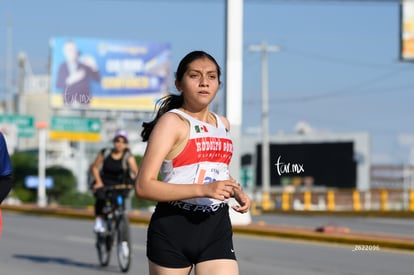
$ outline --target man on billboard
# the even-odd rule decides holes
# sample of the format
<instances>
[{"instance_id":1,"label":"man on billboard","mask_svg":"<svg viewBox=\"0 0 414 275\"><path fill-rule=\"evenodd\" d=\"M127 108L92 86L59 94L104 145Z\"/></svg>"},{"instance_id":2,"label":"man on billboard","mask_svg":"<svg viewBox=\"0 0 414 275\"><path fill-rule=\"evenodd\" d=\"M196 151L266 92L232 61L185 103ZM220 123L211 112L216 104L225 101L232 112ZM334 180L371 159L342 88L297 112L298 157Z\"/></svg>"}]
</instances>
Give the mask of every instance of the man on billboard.
<instances>
[{"instance_id":1,"label":"man on billboard","mask_svg":"<svg viewBox=\"0 0 414 275\"><path fill-rule=\"evenodd\" d=\"M73 41L67 41L63 47L63 53L66 61L60 64L57 76L56 87L63 90L63 101L65 105L78 106L84 106L89 104L92 98L92 95L90 83L92 81L100 81L100 73L95 58L89 55L80 55L76 45Z\"/></svg>"}]
</instances>

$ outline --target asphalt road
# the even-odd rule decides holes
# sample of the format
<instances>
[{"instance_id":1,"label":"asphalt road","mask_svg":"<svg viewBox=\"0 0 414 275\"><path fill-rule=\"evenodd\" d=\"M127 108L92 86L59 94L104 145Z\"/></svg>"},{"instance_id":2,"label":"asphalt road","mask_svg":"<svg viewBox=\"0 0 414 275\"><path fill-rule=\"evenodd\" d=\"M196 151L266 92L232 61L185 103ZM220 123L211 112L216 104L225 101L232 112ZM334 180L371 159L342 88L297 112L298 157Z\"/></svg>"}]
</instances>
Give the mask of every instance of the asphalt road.
<instances>
[{"instance_id":1,"label":"asphalt road","mask_svg":"<svg viewBox=\"0 0 414 275\"><path fill-rule=\"evenodd\" d=\"M3 235L0 241L0 273L18 275L67 275L80 274L84 275L95 274L120 274L115 257L112 257L110 266L106 268L99 267L94 246L94 236L92 232L92 220L82 220L28 215L3 212ZM414 253L408 252L375 248L371 250L355 251L356 245L332 245L324 243L309 242L275 239L268 239L236 235L234 240L240 268L240 274L323 275L345 275L358 274L371 275L412 274ZM132 225L133 247L133 261L129 274L148 274L145 253L145 240L146 228L142 226Z\"/></svg>"}]
</instances>

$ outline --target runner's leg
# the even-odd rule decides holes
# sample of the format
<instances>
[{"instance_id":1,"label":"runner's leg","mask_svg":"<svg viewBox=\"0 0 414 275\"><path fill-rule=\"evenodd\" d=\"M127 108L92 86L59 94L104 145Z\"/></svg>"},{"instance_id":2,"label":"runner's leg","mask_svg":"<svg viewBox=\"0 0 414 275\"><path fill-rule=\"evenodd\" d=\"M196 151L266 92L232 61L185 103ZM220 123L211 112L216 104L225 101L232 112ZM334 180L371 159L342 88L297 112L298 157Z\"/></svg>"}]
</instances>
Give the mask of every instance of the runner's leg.
<instances>
[{"instance_id":1,"label":"runner's leg","mask_svg":"<svg viewBox=\"0 0 414 275\"><path fill-rule=\"evenodd\" d=\"M171 268L163 267L152 262L153 261L148 261L149 263L149 274L152 275L187 275L189 274L191 270L191 265L190 267L180 268Z\"/></svg>"},{"instance_id":2,"label":"runner's leg","mask_svg":"<svg viewBox=\"0 0 414 275\"><path fill-rule=\"evenodd\" d=\"M238 265L236 260L224 259L219 259L217 260L211 260L198 263L195 267L195 275L212 275L210 274L219 275L237 275L239 274Z\"/></svg>"}]
</instances>

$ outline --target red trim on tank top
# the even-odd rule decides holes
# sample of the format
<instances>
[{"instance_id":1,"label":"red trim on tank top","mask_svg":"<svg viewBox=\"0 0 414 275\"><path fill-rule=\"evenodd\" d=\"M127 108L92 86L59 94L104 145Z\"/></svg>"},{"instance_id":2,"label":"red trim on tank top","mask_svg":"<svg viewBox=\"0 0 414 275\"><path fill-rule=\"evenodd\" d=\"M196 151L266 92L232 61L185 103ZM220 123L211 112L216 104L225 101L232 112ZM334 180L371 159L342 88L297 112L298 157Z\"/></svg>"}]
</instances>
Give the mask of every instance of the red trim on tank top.
<instances>
[{"instance_id":1,"label":"red trim on tank top","mask_svg":"<svg viewBox=\"0 0 414 275\"><path fill-rule=\"evenodd\" d=\"M177 157L172 160L173 167L177 167L189 165L208 161L208 162L223 163L229 165L232 155L233 149L233 145L231 139L226 138L210 137L204 137L198 138L190 139L181 153Z\"/></svg>"}]
</instances>

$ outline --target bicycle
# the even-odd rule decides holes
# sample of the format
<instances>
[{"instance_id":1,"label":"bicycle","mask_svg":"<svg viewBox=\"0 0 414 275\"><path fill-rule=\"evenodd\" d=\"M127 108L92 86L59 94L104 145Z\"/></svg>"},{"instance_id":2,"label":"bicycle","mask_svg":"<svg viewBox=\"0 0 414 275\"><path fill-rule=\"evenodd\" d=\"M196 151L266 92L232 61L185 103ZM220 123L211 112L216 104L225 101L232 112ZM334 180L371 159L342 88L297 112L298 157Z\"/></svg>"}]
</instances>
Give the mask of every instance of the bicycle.
<instances>
[{"instance_id":1,"label":"bicycle","mask_svg":"<svg viewBox=\"0 0 414 275\"><path fill-rule=\"evenodd\" d=\"M110 260L112 247L116 242L116 249L119 267L122 272L128 272L131 262L131 248L130 235L129 220L126 214L125 203L125 198L133 187L132 185L120 184L119 185L107 186L103 187L105 194L105 205L103 210L104 216L103 216L105 227L105 231L101 233L96 233L96 245L99 261L101 266L108 266Z\"/></svg>"}]
</instances>

